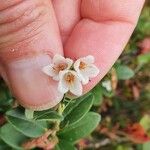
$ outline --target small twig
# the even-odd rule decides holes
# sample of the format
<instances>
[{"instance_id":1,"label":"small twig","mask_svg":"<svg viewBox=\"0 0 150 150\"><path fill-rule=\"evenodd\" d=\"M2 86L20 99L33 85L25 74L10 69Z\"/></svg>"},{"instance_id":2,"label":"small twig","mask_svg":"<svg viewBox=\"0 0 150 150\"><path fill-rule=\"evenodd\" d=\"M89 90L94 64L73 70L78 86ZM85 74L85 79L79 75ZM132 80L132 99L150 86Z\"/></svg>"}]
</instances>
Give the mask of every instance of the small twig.
<instances>
[{"instance_id":1,"label":"small twig","mask_svg":"<svg viewBox=\"0 0 150 150\"><path fill-rule=\"evenodd\" d=\"M34 117L34 111L29 109L25 109L25 115L27 119L33 119Z\"/></svg>"},{"instance_id":2,"label":"small twig","mask_svg":"<svg viewBox=\"0 0 150 150\"><path fill-rule=\"evenodd\" d=\"M105 139L102 141L94 144L94 146L96 149L102 147L111 143L111 140L107 138L108 139Z\"/></svg>"},{"instance_id":3,"label":"small twig","mask_svg":"<svg viewBox=\"0 0 150 150\"><path fill-rule=\"evenodd\" d=\"M95 143L93 143L87 146L89 147L86 148L91 148L98 149L107 145L111 144L113 142L108 138L105 139L101 141L99 141ZM116 143L128 142L129 140L128 139L123 137L124 138L119 137L116 139L114 140L118 142Z\"/></svg>"},{"instance_id":4,"label":"small twig","mask_svg":"<svg viewBox=\"0 0 150 150\"><path fill-rule=\"evenodd\" d=\"M54 127L53 129L49 129L45 134L40 137L33 139L32 139L28 141L23 144L23 148L26 150L29 150L35 148L42 148L44 150L52 150L58 142L58 139L56 135L57 131L59 131L60 121L61 120L57 120L55 123ZM62 115L62 113L64 110L64 105L60 103L58 107L58 110L57 110L60 115Z\"/></svg>"},{"instance_id":5,"label":"small twig","mask_svg":"<svg viewBox=\"0 0 150 150\"><path fill-rule=\"evenodd\" d=\"M0 114L0 126L1 126L6 123L6 119L4 115L2 114Z\"/></svg>"},{"instance_id":6,"label":"small twig","mask_svg":"<svg viewBox=\"0 0 150 150\"><path fill-rule=\"evenodd\" d=\"M38 138L34 139L31 140L26 142L26 143L23 144L23 148L26 150L28 150L38 147L38 148L42 148L44 150L52 150L57 143L58 143L58 139L56 137L52 137L50 141L49 139L50 135L54 134L53 133L53 132L52 130L48 130L44 135Z\"/></svg>"}]
</instances>

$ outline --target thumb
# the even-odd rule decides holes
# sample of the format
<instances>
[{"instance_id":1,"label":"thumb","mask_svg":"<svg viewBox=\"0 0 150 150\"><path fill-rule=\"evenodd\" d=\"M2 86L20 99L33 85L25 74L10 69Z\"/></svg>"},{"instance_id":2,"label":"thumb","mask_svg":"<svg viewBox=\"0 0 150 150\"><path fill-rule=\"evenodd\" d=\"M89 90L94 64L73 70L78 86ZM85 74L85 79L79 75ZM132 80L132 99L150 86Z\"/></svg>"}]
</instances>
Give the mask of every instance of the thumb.
<instances>
[{"instance_id":1,"label":"thumb","mask_svg":"<svg viewBox=\"0 0 150 150\"><path fill-rule=\"evenodd\" d=\"M1 1L0 12L0 66L2 66L3 77L7 80L13 94L18 100L21 105L29 109L38 110L42 110L50 108L54 106L59 103L63 96L57 90L57 82L52 80L41 71L43 67L47 65L51 62L51 58L57 53L59 54L63 54L61 39L60 38L58 26L55 17L52 5L50 0L37 0L23 1L15 0L10 3L6 1Z\"/></svg>"}]
</instances>

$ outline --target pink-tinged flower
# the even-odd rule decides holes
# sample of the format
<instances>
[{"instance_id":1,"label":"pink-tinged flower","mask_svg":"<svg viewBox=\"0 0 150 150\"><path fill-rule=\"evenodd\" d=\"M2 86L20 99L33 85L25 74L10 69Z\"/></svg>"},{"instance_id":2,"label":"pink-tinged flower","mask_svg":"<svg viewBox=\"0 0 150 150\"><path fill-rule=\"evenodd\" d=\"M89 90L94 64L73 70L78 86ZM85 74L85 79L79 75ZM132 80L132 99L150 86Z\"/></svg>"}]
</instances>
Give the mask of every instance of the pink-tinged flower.
<instances>
[{"instance_id":1,"label":"pink-tinged flower","mask_svg":"<svg viewBox=\"0 0 150 150\"><path fill-rule=\"evenodd\" d=\"M76 72L71 70L64 70L66 71L61 71L60 74L60 80L58 86L59 93L60 92L64 94L68 92L70 92L75 95L77 96L81 96L82 94L82 89L83 91L82 86L82 85L80 80Z\"/></svg>"},{"instance_id":2,"label":"pink-tinged flower","mask_svg":"<svg viewBox=\"0 0 150 150\"><path fill-rule=\"evenodd\" d=\"M43 70L43 72L51 77L55 80L58 81L59 79L59 75L60 71L62 71L70 69L73 63L73 60L72 60L68 58L64 58L64 57L60 55L56 55L53 57L52 64L49 65L44 67Z\"/></svg>"},{"instance_id":3,"label":"pink-tinged flower","mask_svg":"<svg viewBox=\"0 0 150 150\"><path fill-rule=\"evenodd\" d=\"M90 78L94 78L95 77L99 74L99 70L94 64L95 60L93 56L89 55L89 56L84 57L77 60L74 64L74 68L81 80L84 85L88 83L90 79Z\"/></svg>"}]
</instances>

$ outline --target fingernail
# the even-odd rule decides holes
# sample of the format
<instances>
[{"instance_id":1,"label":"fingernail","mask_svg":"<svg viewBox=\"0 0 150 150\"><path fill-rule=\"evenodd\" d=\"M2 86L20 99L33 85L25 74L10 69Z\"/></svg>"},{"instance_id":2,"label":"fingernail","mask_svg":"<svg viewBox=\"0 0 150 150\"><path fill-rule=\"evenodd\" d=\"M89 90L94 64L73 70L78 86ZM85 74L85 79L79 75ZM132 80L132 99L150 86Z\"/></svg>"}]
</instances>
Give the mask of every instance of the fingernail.
<instances>
[{"instance_id":1,"label":"fingernail","mask_svg":"<svg viewBox=\"0 0 150 150\"><path fill-rule=\"evenodd\" d=\"M7 74L13 94L17 99L20 104L26 108L34 110L43 110L51 108L55 106L60 102L63 97L63 95L57 90L58 84L58 83L42 72L42 68L47 65L51 63L51 58L47 55L39 55L37 56L23 59L15 61L11 61L7 66Z\"/></svg>"}]
</instances>

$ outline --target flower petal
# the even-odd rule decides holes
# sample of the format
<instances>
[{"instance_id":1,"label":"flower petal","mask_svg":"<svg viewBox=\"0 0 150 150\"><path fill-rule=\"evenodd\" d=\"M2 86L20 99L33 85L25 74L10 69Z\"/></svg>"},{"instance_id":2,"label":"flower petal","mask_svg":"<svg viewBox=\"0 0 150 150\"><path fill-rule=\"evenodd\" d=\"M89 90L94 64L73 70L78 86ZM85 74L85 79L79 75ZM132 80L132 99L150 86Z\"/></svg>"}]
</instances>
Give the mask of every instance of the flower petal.
<instances>
[{"instance_id":1,"label":"flower petal","mask_svg":"<svg viewBox=\"0 0 150 150\"><path fill-rule=\"evenodd\" d=\"M55 65L62 63L60 62L65 62L65 58L63 56L56 54L53 58L53 64L57 64Z\"/></svg>"},{"instance_id":2,"label":"flower petal","mask_svg":"<svg viewBox=\"0 0 150 150\"><path fill-rule=\"evenodd\" d=\"M83 85L85 85L89 83L90 78L87 76L83 76L83 74L81 80Z\"/></svg>"},{"instance_id":3,"label":"flower petal","mask_svg":"<svg viewBox=\"0 0 150 150\"><path fill-rule=\"evenodd\" d=\"M60 82L59 80L58 89L59 92L64 94L68 92L69 90L69 89L66 83L62 80Z\"/></svg>"},{"instance_id":4,"label":"flower petal","mask_svg":"<svg viewBox=\"0 0 150 150\"><path fill-rule=\"evenodd\" d=\"M91 65L89 66L85 69L81 71L81 72L83 76L87 76L91 78L95 77L99 74L99 70L95 65Z\"/></svg>"},{"instance_id":5,"label":"flower petal","mask_svg":"<svg viewBox=\"0 0 150 150\"><path fill-rule=\"evenodd\" d=\"M59 75L60 80L63 80L65 75L66 74L70 71L68 70L63 70L65 71L61 71L60 70Z\"/></svg>"},{"instance_id":6,"label":"flower petal","mask_svg":"<svg viewBox=\"0 0 150 150\"><path fill-rule=\"evenodd\" d=\"M65 71L61 71L60 75L59 73L60 80L58 86L58 91L64 94L68 92L69 90L69 88L66 82L65 83L64 75L66 74Z\"/></svg>"},{"instance_id":7,"label":"flower petal","mask_svg":"<svg viewBox=\"0 0 150 150\"><path fill-rule=\"evenodd\" d=\"M73 63L73 60L68 58L66 58L66 62L68 66L66 69L70 69Z\"/></svg>"},{"instance_id":8,"label":"flower petal","mask_svg":"<svg viewBox=\"0 0 150 150\"><path fill-rule=\"evenodd\" d=\"M74 66L75 71L79 72L80 61L81 63L80 59L79 59L75 61Z\"/></svg>"},{"instance_id":9,"label":"flower petal","mask_svg":"<svg viewBox=\"0 0 150 150\"><path fill-rule=\"evenodd\" d=\"M53 80L58 81L59 81L59 74L58 74L54 76L53 75Z\"/></svg>"},{"instance_id":10,"label":"flower petal","mask_svg":"<svg viewBox=\"0 0 150 150\"><path fill-rule=\"evenodd\" d=\"M95 60L94 56L90 55L87 56L80 59L81 61L84 60L82 61L88 64L92 64L96 61Z\"/></svg>"},{"instance_id":11,"label":"flower petal","mask_svg":"<svg viewBox=\"0 0 150 150\"><path fill-rule=\"evenodd\" d=\"M42 70L44 73L52 77L56 75L56 74L53 69L53 64L51 64L49 65L44 67Z\"/></svg>"},{"instance_id":12,"label":"flower petal","mask_svg":"<svg viewBox=\"0 0 150 150\"><path fill-rule=\"evenodd\" d=\"M81 96L82 95L82 91L83 91L82 85L79 79L77 77L74 83L74 85L73 83L70 87L70 92L75 95L77 96Z\"/></svg>"}]
</instances>

